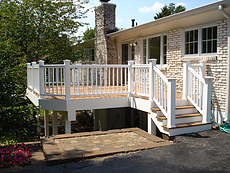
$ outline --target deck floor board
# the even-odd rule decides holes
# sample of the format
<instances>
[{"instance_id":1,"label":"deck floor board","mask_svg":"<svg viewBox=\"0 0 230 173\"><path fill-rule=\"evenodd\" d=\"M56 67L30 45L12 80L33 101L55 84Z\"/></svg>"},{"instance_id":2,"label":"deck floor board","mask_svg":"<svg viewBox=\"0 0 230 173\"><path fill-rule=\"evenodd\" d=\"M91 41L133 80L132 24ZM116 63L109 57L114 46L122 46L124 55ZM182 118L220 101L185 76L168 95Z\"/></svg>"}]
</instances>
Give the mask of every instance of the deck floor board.
<instances>
[{"instance_id":1,"label":"deck floor board","mask_svg":"<svg viewBox=\"0 0 230 173\"><path fill-rule=\"evenodd\" d=\"M127 97L129 95L127 94L120 94L119 92L124 91L128 92L128 86L126 86L126 90L125 91L125 86L114 86L114 89L113 86L102 86L102 89L99 84L97 87L96 85L90 86L85 85L84 88L82 85L78 87L79 86L75 86L75 88L72 84L70 87L70 93L71 95L80 93L80 95L72 96L71 97L72 100L83 99L107 98ZM49 88L49 86L46 87L46 91L45 91L48 95L48 91L51 94L57 94L62 95L60 94L65 94L65 87L64 85L56 87L55 85L53 88L51 84ZM56 99L61 100L65 99L65 96L45 96L45 99ZM137 94L132 95L137 98L140 98L148 100L148 97L146 96L141 96ZM181 99L182 97L182 95L180 94L176 94L176 99ZM92 89L93 91L93 93L97 93L98 94L91 95L92 93ZM38 98L39 96L39 95L35 93L34 93ZM106 91L107 93L104 92ZM118 89L118 93L117 91ZM110 90L110 94L109 92ZM113 92L114 90L114 94Z\"/></svg>"}]
</instances>

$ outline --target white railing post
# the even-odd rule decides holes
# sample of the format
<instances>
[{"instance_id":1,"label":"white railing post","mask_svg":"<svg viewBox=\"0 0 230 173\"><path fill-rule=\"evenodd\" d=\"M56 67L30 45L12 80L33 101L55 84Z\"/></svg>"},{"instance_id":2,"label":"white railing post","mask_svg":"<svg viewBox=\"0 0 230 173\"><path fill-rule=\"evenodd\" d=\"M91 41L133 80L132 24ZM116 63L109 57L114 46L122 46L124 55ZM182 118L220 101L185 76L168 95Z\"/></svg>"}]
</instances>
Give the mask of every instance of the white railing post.
<instances>
[{"instance_id":1,"label":"white railing post","mask_svg":"<svg viewBox=\"0 0 230 173\"><path fill-rule=\"evenodd\" d=\"M129 68L128 69L128 90L130 97L132 95L133 91L133 85L134 81L133 80L134 76L132 70L132 66L134 63L134 61L132 60L130 61L128 61Z\"/></svg>"},{"instance_id":2,"label":"white railing post","mask_svg":"<svg viewBox=\"0 0 230 173\"><path fill-rule=\"evenodd\" d=\"M190 61L189 60L185 60L183 63L183 94L182 99L186 99L188 94L188 66L190 65Z\"/></svg>"},{"instance_id":3,"label":"white railing post","mask_svg":"<svg viewBox=\"0 0 230 173\"><path fill-rule=\"evenodd\" d=\"M202 77L206 76L206 61L205 60L201 60L200 63L200 64L202 67L200 71L200 73L202 76Z\"/></svg>"},{"instance_id":4,"label":"white railing post","mask_svg":"<svg viewBox=\"0 0 230 173\"><path fill-rule=\"evenodd\" d=\"M204 77L205 81L205 83L203 91L203 118L202 122L205 123L210 123L211 107L211 93L212 85L211 87L212 83L213 77L206 77L208 76Z\"/></svg>"},{"instance_id":5,"label":"white railing post","mask_svg":"<svg viewBox=\"0 0 230 173\"><path fill-rule=\"evenodd\" d=\"M44 65L44 61L40 60L39 63L39 80L38 78L39 82L39 98L43 99L45 97L40 95L43 94L44 94L44 68L42 68Z\"/></svg>"},{"instance_id":6,"label":"white railing post","mask_svg":"<svg viewBox=\"0 0 230 173\"><path fill-rule=\"evenodd\" d=\"M34 67L36 64L36 62L32 62L32 93L34 93L35 83L36 77L33 75L35 75L34 71Z\"/></svg>"},{"instance_id":7,"label":"white railing post","mask_svg":"<svg viewBox=\"0 0 230 173\"><path fill-rule=\"evenodd\" d=\"M70 60L64 60L65 69L64 76L65 90L65 98L66 100L70 100Z\"/></svg>"},{"instance_id":8,"label":"white railing post","mask_svg":"<svg viewBox=\"0 0 230 173\"><path fill-rule=\"evenodd\" d=\"M31 80L30 77L29 72L30 74L29 69L29 68L31 64L32 63L27 63L27 88L29 88L30 80Z\"/></svg>"},{"instance_id":9,"label":"white railing post","mask_svg":"<svg viewBox=\"0 0 230 173\"><path fill-rule=\"evenodd\" d=\"M168 80L168 94L167 109L168 107L167 112L168 115L167 120L167 127L170 128L175 127L175 105L176 99L175 99L176 83L176 79L171 79L173 78L169 79Z\"/></svg>"},{"instance_id":10,"label":"white railing post","mask_svg":"<svg viewBox=\"0 0 230 173\"><path fill-rule=\"evenodd\" d=\"M156 64L157 59L149 59L149 101L152 101L154 96L155 90L155 80L154 69L153 69Z\"/></svg>"}]
</instances>

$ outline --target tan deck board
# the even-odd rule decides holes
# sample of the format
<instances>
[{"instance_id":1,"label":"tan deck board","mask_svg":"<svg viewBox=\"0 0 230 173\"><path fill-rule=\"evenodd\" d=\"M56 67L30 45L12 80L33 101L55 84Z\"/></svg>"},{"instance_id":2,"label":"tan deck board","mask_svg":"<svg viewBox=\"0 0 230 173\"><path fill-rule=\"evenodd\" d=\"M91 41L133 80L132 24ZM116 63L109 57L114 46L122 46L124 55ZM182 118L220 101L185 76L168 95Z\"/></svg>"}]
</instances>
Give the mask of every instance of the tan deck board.
<instances>
[{"instance_id":1,"label":"tan deck board","mask_svg":"<svg viewBox=\"0 0 230 173\"><path fill-rule=\"evenodd\" d=\"M192 113L190 114L180 114L175 116L176 119L183 118L194 117L199 116L203 116L199 113ZM168 119L164 116L158 116L156 118L161 120L165 120Z\"/></svg>"},{"instance_id":2,"label":"tan deck board","mask_svg":"<svg viewBox=\"0 0 230 173\"><path fill-rule=\"evenodd\" d=\"M163 125L162 127L166 129L170 129L181 128L195 126L203 125L210 124L212 123L195 122L192 122L190 123L176 124L176 127L168 128L168 127Z\"/></svg>"},{"instance_id":3,"label":"tan deck board","mask_svg":"<svg viewBox=\"0 0 230 173\"><path fill-rule=\"evenodd\" d=\"M99 84L96 88L96 85L90 86L85 85L84 87L81 84L78 89L78 86L73 87L73 85L71 85L70 89L70 93L71 95L74 94L74 90L76 95L80 93L82 95L71 96L71 99L75 100L78 99L87 99L106 98L107 98L127 97L129 95L127 94L116 94L117 90L119 91L117 92L125 91L125 86L114 86L114 89L113 86L106 86L102 86L102 89L101 89ZM52 94L57 94L61 95L62 94L64 95L65 93L65 87L64 85L60 86L61 85L57 86L59 87L50 85L50 91L48 85L46 88L46 93L50 92L51 95ZM45 96L45 99L56 99L60 100L65 99L65 96L49 96ZM149 98L145 96L136 95L136 94L132 96L138 98L148 100ZM98 94L96 95L81 96L84 94L87 94L87 90L89 94L96 93L96 90ZM176 99L180 99L182 98L182 94L176 94ZM126 86L126 92L128 92L128 86ZM108 92L110 91L111 93L112 94L108 93L105 94L105 91ZM34 93L38 98L39 96L39 95L35 93ZM114 90L115 94L113 92ZM93 88L93 93L92 91ZM87 89L88 87L88 91ZM101 93L102 91L102 95Z\"/></svg>"}]
</instances>

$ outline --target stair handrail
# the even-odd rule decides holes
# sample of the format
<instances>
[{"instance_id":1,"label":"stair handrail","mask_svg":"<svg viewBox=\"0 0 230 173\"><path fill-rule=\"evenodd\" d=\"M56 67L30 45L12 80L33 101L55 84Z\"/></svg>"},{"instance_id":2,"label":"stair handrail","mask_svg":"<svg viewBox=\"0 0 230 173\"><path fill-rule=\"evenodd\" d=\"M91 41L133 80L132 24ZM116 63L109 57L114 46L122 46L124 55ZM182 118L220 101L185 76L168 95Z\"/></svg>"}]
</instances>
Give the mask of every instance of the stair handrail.
<instances>
[{"instance_id":1,"label":"stair handrail","mask_svg":"<svg viewBox=\"0 0 230 173\"><path fill-rule=\"evenodd\" d=\"M209 116L211 112L211 86L213 77L207 76L205 76L205 69L206 65L202 66L202 61L200 65L190 65L190 61L184 61L183 81L184 86L183 87L183 99L188 99L195 108L201 113L202 117L202 122L205 123L210 123L210 118ZM194 70L194 67L201 67L201 72L199 75L198 71Z\"/></svg>"},{"instance_id":2,"label":"stair handrail","mask_svg":"<svg viewBox=\"0 0 230 173\"><path fill-rule=\"evenodd\" d=\"M176 83L176 79L172 78L166 78L166 76L157 68L156 63L157 60L155 59L151 59L150 62L150 67L152 66L151 70L150 71L150 100L153 100L161 111L165 116L167 119L167 127L170 128L175 127L175 106L176 98L175 100Z\"/></svg>"}]
</instances>

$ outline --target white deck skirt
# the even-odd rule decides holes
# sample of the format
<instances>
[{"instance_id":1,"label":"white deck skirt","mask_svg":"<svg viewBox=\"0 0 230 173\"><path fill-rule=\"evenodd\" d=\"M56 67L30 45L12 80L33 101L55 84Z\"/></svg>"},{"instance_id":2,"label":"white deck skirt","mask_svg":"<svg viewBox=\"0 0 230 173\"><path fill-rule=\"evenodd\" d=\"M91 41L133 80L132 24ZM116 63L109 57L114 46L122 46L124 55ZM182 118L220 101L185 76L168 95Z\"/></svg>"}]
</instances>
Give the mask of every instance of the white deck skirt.
<instances>
[{"instance_id":1,"label":"white deck skirt","mask_svg":"<svg viewBox=\"0 0 230 173\"><path fill-rule=\"evenodd\" d=\"M87 99L69 100L50 100L46 99L42 100L43 99L39 100L39 104L41 107L41 109L48 110L66 111L71 110L76 110L76 111L80 110L99 109L117 108L122 107L128 107L130 106L128 97L121 97L119 98L109 98Z\"/></svg>"}]
</instances>

